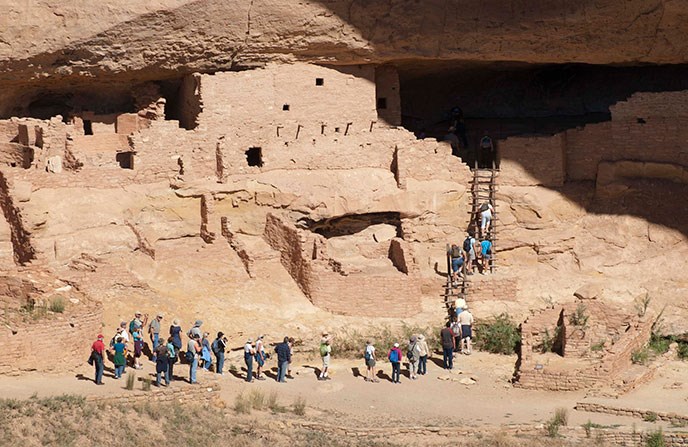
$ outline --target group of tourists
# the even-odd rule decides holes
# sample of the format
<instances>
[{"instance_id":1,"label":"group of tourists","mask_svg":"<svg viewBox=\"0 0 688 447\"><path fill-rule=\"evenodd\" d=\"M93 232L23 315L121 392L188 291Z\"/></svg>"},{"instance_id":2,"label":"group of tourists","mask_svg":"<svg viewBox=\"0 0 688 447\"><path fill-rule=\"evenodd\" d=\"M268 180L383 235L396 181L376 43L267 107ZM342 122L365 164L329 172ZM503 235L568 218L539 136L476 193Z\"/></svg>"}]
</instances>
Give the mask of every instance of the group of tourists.
<instances>
[{"instance_id":1,"label":"group of tourists","mask_svg":"<svg viewBox=\"0 0 688 447\"><path fill-rule=\"evenodd\" d=\"M472 168L476 163L478 168L491 168L498 163L496 151L496 146L486 130L484 132L478 143L477 152L470 146L468 141L465 120L463 111L461 107L455 106L449 111L449 121L450 125L445 136L441 139L450 143L452 150L452 155L460 158Z\"/></svg>"},{"instance_id":2,"label":"group of tourists","mask_svg":"<svg viewBox=\"0 0 688 447\"><path fill-rule=\"evenodd\" d=\"M201 329L203 321L199 320L184 334L176 318L169 327L169 336L165 337L161 331L163 314L159 313L148 323L148 315L137 311L130 322L121 322L106 347L104 336L100 334L92 345L89 361L95 368L95 383L102 386L105 358L109 356L114 366L114 379L120 379L128 367L139 369L143 368L141 361L144 351L155 365L156 377L155 386L167 386L172 383L175 365L183 361L189 366L188 383L198 384L197 375L199 370L223 375L225 357L228 347L228 339L222 331L213 339ZM405 353L398 342L390 347L386 357L391 365L391 382L400 383L402 364L405 356L408 366L408 376L412 381L427 373L427 361L432 352L423 334L416 334L409 338ZM248 338L243 347L243 357L246 368L245 382L265 381L266 364L271 355L266 349L265 334L254 338ZM274 380L283 383L292 378L291 366L295 341L291 336L285 338L273 348L277 359L277 373ZM334 336L323 331L318 350L323 364L318 374L318 381L330 380L329 374ZM373 340L368 340L362 350L366 368L365 381L377 383L379 371L375 368L378 358ZM458 317L461 327L452 326L452 339L461 337L458 343L467 343L467 350L470 354L470 344L472 317L466 308ZM443 351L446 347L444 328L441 333ZM144 342L144 329L150 340L150 345ZM182 340L183 335L188 338L184 352ZM445 352L445 366L447 361Z\"/></svg>"}]
</instances>

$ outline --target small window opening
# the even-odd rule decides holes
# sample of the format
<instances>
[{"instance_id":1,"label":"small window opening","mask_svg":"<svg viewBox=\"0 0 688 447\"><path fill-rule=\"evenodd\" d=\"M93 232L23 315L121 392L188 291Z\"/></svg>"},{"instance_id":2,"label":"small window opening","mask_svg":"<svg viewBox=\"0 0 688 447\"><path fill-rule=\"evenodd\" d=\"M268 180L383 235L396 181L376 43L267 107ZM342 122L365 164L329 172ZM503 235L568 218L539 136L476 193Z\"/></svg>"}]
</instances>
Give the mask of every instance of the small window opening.
<instances>
[{"instance_id":1,"label":"small window opening","mask_svg":"<svg viewBox=\"0 0 688 447\"><path fill-rule=\"evenodd\" d=\"M318 86L323 86L324 84L324 78L316 78L315 81L315 85Z\"/></svg>"},{"instance_id":2,"label":"small window opening","mask_svg":"<svg viewBox=\"0 0 688 447\"><path fill-rule=\"evenodd\" d=\"M387 109L387 98L385 97L379 97L381 98L377 98L377 108L378 110Z\"/></svg>"},{"instance_id":3,"label":"small window opening","mask_svg":"<svg viewBox=\"0 0 688 447\"><path fill-rule=\"evenodd\" d=\"M290 106L289 104L285 104L282 106L282 110L284 111L288 111L290 110Z\"/></svg>"},{"instance_id":4,"label":"small window opening","mask_svg":"<svg viewBox=\"0 0 688 447\"><path fill-rule=\"evenodd\" d=\"M637 123L640 124L646 124L646 120L643 118L637 118Z\"/></svg>"},{"instance_id":5,"label":"small window opening","mask_svg":"<svg viewBox=\"0 0 688 447\"><path fill-rule=\"evenodd\" d=\"M340 132L340 128L339 127L335 127L334 131L335 133L339 133Z\"/></svg>"},{"instance_id":6,"label":"small window opening","mask_svg":"<svg viewBox=\"0 0 688 447\"><path fill-rule=\"evenodd\" d=\"M84 132L85 135L93 135L92 122L91 120L83 120L83 124Z\"/></svg>"},{"instance_id":7,"label":"small window opening","mask_svg":"<svg viewBox=\"0 0 688 447\"><path fill-rule=\"evenodd\" d=\"M248 165L249 166L263 167L262 153L262 149L259 147L251 147L245 152Z\"/></svg>"},{"instance_id":8,"label":"small window opening","mask_svg":"<svg viewBox=\"0 0 688 447\"><path fill-rule=\"evenodd\" d=\"M116 160L119 165L121 169L134 169L134 152L121 152L116 154Z\"/></svg>"}]
</instances>

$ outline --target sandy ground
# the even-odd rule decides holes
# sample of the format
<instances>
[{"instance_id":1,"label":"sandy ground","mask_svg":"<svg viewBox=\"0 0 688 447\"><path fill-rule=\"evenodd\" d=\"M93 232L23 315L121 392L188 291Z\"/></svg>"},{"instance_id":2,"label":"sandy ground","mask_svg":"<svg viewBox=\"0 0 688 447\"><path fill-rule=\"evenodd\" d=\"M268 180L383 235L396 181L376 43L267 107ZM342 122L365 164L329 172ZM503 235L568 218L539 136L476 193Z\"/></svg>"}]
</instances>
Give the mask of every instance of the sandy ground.
<instances>
[{"instance_id":1,"label":"sandy ground","mask_svg":"<svg viewBox=\"0 0 688 447\"><path fill-rule=\"evenodd\" d=\"M538 425L549 419L557 408L568 408L570 426L577 426L591 421L597 424L649 430L656 429L657 425L633 418L574 411L575 402L586 401L599 402L626 408L635 408L688 414L688 386L685 382L688 362L672 361L664 365L652 382L618 399L587 397L585 392L551 392L524 390L513 387L509 382L515 358L476 352L472 356L457 355L455 371L442 370L437 355L428 362L428 374L413 382L402 372L401 384L396 385L387 380L391 368L387 362L378 362L380 383L368 383L357 373L364 368L362 360L332 359L331 381L316 381L319 359L297 356L293 365L294 379L282 385L271 379L246 383L243 379L245 374L235 355L226 365L236 365L237 371L220 376L213 373L199 372L201 386L217 380L221 385L221 396L231 407L238 394L257 388L267 393L275 391L285 406L300 398L306 399L309 417L330 423L351 426L363 424L385 426L403 423L424 426L448 426L463 425L479 427L518 424ZM105 386L98 387L93 384L91 367L85 366L70 375L28 374L24 376L3 378L0 384L0 392L4 398L27 398L34 394L48 396L68 393L88 395L126 394L124 380L114 381L110 370L106 369ZM145 362L144 371L136 371L139 378L154 371L152 362ZM179 379L186 379L189 367L182 365L175 370ZM471 385L460 384L459 380L468 376L477 382ZM184 380L173 381L173 387L189 387ZM268 365L273 368L267 375L274 377L274 359ZM664 423L664 430L673 429Z\"/></svg>"}]
</instances>

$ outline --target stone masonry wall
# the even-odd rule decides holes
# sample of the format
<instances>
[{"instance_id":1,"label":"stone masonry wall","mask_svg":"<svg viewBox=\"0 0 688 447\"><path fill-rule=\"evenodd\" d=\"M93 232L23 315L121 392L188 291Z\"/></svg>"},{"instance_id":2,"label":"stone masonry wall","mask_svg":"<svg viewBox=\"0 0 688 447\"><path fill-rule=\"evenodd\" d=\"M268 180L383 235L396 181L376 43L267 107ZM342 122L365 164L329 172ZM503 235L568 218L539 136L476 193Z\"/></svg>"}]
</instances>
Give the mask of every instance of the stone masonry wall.
<instances>
[{"instance_id":1,"label":"stone masonry wall","mask_svg":"<svg viewBox=\"0 0 688 447\"><path fill-rule=\"evenodd\" d=\"M551 137L511 137L499 143L500 166L501 170L500 181L501 185L516 186L535 186L540 185L550 187L562 186L564 182L566 173L566 159L565 155L566 139L564 134L558 134Z\"/></svg>"},{"instance_id":2,"label":"stone masonry wall","mask_svg":"<svg viewBox=\"0 0 688 447\"><path fill-rule=\"evenodd\" d=\"M518 290L518 278L506 278L496 279L490 278L483 281L472 281L469 293L469 298L471 302L484 301L516 301Z\"/></svg>"},{"instance_id":3,"label":"stone masonry wall","mask_svg":"<svg viewBox=\"0 0 688 447\"><path fill-rule=\"evenodd\" d=\"M0 329L0 350L3 354L0 358L0 374L18 374L25 371L62 372L70 370L85 363L90 353L90 346L102 328L102 305L98 304L93 307L80 309L70 314L57 314L52 318L18 326L11 329L3 325Z\"/></svg>"}]
</instances>

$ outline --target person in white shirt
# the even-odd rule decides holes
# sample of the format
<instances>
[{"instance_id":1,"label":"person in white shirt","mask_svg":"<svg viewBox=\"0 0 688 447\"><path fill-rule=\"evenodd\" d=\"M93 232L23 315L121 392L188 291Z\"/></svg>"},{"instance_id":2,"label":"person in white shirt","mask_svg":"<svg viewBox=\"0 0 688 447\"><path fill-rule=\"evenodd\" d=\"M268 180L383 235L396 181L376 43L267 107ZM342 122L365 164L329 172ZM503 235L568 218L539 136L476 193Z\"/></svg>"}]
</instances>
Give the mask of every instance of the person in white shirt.
<instances>
[{"instance_id":1,"label":"person in white shirt","mask_svg":"<svg viewBox=\"0 0 688 447\"><path fill-rule=\"evenodd\" d=\"M376 361L375 348L371 340L366 341L366 346L364 356L367 369L367 372L365 380L369 382L379 382L375 375L375 369Z\"/></svg>"},{"instance_id":2,"label":"person in white shirt","mask_svg":"<svg viewBox=\"0 0 688 447\"><path fill-rule=\"evenodd\" d=\"M465 307L463 312L458 315L458 321L461 326L461 351L462 353L470 355L472 350L472 325L474 321L473 316L467 307Z\"/></svg>"}]
</instances>

